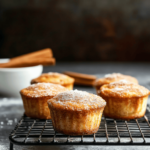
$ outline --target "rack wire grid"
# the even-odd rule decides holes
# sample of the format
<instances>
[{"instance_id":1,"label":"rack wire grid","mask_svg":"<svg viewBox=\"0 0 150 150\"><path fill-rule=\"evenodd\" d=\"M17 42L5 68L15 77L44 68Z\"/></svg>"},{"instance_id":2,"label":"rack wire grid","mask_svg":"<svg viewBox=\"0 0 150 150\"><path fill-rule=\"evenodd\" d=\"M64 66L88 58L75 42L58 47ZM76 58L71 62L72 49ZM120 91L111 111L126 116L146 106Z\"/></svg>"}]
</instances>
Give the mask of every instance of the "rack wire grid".
<instances>
[{"instance_id":1,"label":"rack wire grid","mask_svg":"<svg viewBox=\"0 0 150 150\"><path fill-rule=\"evenodd\" d=\"M150 124L149 122L150 116L145 116L139 119L138 119L127 121L116 120L108 118L102 117L101 123L98 132L92 135L76 136L70 136L55 132L52 125L52 121L50 120L46 120L32 119L28 117L24 116L23 116L18 123L15 128L11 133L9 137L10 143L10 150L13 150L13 144L26 146L29 145L150 145Z\"/></svg>"}]
</instances>

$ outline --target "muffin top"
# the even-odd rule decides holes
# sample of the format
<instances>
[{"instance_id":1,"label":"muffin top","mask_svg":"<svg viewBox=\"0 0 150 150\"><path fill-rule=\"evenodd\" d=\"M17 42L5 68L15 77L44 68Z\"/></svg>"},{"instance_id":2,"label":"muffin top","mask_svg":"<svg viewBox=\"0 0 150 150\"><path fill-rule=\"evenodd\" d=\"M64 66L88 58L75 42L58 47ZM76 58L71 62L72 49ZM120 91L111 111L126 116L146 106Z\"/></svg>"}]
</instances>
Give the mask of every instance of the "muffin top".
<instances>
[{"instance_id":1,"label":"muffin top","mask_svg":"<svg viewBox=\"0 0 150 150\"><path fill-rule=\"evenodd\" d=\"M57 84L47 83L39 83L31 85L30 86L21 90L20 93L23 95L30 97L38 98L39 97L54 96L59 93L62 92L67 91L67 89L66 88L62 86Z\"/></svg>"},{"instance_id":2,"label":"muffin top","mask_svg":"<svg viewBox=\"0 0 150 150\"><path fill-rule=\"evenodd\" d=\"M126 75L125 75L118 73L113 73L111 74L106 74L104 78L101 78L96 81L95 86L100 86L105 84L109 84L109 83L118 81L122 80L126 80L130 82L137 83L138 85L138 82L136 78Z\"/></svg>"},{"instance_id":3,"label":"muffin top","mask_svg":"<svg viewBox=\"0 0 150 150\"><path fill-rule=\"evenodd\" d=\"M60 93L48 101L48 104L53 106L54 107L59 107L60 109L63 108L61 109L74 110L78 111L85 110L94 109L104 107L106 104L106 102L99 96L85 92L86 91L70 90L72 91L68 91Z\"/></svg>"},{"instance_id":4,"label":"muffin top","mask_svg":"<svg viewBox=\"0 0 150 150\"><path fill-rule=\"evenodd\" d=\"M61 85L73 83L74 81L74 79L66 75L54 72L48 72L50 73L45 73L38 77L34 79L32 79L31 84L38 83L43 83L41 82L50 83L61 84Z\"/></svg>"},{"instance_id":5,"label":"muffin top","mask_svg":"<svg viewBox=\"0 0 150 150\"><path fill-rule=\"evenodd\" d=\"M149 90L144 87L137 84L132 83L125 80L121 80L117 82L115 82L108 84L103 85L100 89L100 95L103 96L109 97L124 98L138 97L142 97L148 95L149 95Z\"/></svg>"}]
</instances>

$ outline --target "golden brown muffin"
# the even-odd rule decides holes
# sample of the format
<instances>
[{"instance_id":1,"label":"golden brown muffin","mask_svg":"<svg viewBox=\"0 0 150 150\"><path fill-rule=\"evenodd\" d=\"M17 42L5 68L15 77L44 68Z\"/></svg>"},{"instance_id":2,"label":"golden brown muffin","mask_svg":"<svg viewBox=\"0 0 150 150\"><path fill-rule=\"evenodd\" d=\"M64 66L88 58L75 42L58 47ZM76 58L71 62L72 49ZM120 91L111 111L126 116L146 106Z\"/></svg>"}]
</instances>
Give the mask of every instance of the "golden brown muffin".
<instances>
[{"instance_id":1,"label":"golden brown muffin","mask_svg":"<svg viewBox=\"0 0 150 150\"><path fill-rule=\"evenodd\" d=\"M122 80L126 80L130 82L132 82L138 84L138 82L136 78L126 75L125 75L118 73L114 73L110 74L106 74L104 78L102 78L98 79L95 83L95 86L98 96L100 92L100 87L105 84L107 84L118 81Z\"/></svg>"},{"instance_id":2,"label":"golden brown muffin","mask_svg":"<svg viewBox=\"0 0 150 150\"><path fill-rule=\"evenodd\" d=\"M104 116L116 119L121 119L128 120L132 119L139 118L143 117L145 114L147 103L148 96L149 94L149 90L144 87L133 83L123 80L122 81L110 83L110 84L103 85L100 89L100 96L104 99L106 100L107 104L104 110Z\"/></svg>"},{"instance_id":3,"label":"golden brown muffin","mask_svg":"<svg viewBox=\"0 0 150 150\"><path fill-rule=\"evenodd\" d=\"M48 72L50 73L45 73L38 77L39 78L32 79L31 84L40 83L44 83L42 82L46 83L50 83L59 84L65 87L69 90L72 90L73 89L74 79L66 75L54 72Z\"/></svg>"},{"instance_id":4,"label":"golden brown muffin","mask_svg":"<svg viewBox=\"0 0 150 150\"><path fill-rule=\"evenodd\" d=\"M72 91L63 92L59 94L53 98L48 101L48 105L50 109L52 120L53 126L56 131L67 135L87 135L91 134L96 133L99 128L100 123L103 110L106 104L106 102L100 97L93 94L90 94L86 92L76 90Z\"/></svg>"},{"instance_id":5,"label":"golden brown muffin","mask_svg":"<svg viewBox=\"0 0 150 150\"><path fill-rule=\"evenodd\" d=\"M24 107L25 111L25 113L28 117L42 119L49 119L51 118L49 109L47 104L47 100L52 98L58 94L58 93L63 92L69 90L64 87L60 85L49 83L39 83L31 85L30 86L21 90L20 93L22 97Z\"/></svg>"}]
</instances>

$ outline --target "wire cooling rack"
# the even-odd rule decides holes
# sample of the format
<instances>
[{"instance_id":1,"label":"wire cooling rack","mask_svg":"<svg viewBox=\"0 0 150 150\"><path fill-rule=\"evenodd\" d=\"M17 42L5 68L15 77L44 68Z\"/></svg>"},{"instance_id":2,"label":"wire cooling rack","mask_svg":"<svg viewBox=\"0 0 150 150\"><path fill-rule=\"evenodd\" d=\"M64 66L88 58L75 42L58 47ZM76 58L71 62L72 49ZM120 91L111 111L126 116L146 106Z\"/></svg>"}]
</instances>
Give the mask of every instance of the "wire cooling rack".
<instances>
[{"instance_id":1,"label":"wire cooling rack","mask_svg":"<svg viewBox=\"0 0 150 150\"><path fill-rule=\"evenodd\" d=\"M9 137L10 143L10 150L13 150L13 144L18 145L25 145L23 146L32 145L150 145L150 125L149 123L150 117L145 116L139 119L132 120L128 121L123 121L111 119L103 117L102 116L101 124L97 133L92 135L76 136L69 136L55 132L53 128L51 120L44 120L32 119L28 117L24 116L23 116L18 123L15 128L11 133Z\"/></svg>"}]
</instances>

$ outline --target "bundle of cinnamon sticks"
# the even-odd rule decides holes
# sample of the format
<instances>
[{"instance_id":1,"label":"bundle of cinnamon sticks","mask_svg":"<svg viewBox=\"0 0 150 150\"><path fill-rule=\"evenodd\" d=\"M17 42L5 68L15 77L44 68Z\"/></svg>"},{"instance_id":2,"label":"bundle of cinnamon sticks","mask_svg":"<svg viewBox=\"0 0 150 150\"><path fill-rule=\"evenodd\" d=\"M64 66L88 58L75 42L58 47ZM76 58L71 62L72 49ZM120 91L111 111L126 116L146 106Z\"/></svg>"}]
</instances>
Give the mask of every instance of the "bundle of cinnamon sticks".
<instances>
[{"instance_id":1,"label":"bundle of cinnamon sticks","mask_svg":"<svg viewBox=\"0 0 150 150\"><path fill-rule=\"evenodd\" d=\"M33 66L37 65L41 65L45 66L50 65L55 65L55 58L53 56L52 50L49 48L45 48L47 49L43 49L38 51L23 55L10 59L10 61L9 62L0 64L0 68L10 68L25 67Z\"/></svg>"}]
</instances>

